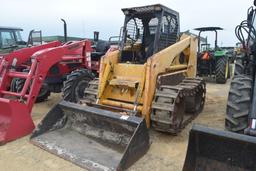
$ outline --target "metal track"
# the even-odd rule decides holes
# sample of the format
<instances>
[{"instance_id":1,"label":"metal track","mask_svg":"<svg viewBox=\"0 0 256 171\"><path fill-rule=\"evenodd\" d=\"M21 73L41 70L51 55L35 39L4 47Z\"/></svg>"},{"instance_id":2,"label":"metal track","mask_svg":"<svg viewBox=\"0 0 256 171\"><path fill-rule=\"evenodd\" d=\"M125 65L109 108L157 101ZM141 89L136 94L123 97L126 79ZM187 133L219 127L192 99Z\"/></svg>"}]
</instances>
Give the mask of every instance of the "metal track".
<instances>
[{"instance_id":1,"label":"metal track","mask_svg":"<svg viewBox=\"0 0 256 171\"><path fill-rule=\"evenodd\" d=\"M82 100L80 100L84 103L96 103L98 90L99 80L98 78L95 79L89 82L89 86L85 89L84 94L84 96Z\"/></svg>"},{"instance_id":2,"label":"metal track","mask_svg":"<svg viewBox=\"0 0 256 171\"><path fill-rule=\"evenodd\" d=\"M154 99L152 105L151 119L152 123L152 127L159 131L175 134L179 132L199 114L202 110L204 106L206 90L206 85L203 79L197 78L185 78L180 84L173 86L164 85L160 85L156 91Z\"/></svg>"}]
</instances>

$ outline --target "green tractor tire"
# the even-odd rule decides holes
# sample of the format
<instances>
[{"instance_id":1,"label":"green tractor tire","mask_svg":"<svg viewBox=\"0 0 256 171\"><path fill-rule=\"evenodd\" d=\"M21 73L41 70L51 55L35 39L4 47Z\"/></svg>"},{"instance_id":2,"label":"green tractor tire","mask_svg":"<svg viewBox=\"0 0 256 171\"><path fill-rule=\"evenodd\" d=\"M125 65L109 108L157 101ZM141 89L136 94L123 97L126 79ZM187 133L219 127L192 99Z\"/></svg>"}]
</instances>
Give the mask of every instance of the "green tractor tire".
<instances>
[{"instance_id":1,"label":"green tractor tire","mask_svg":"<svg viewBox=\"0 0 256 171\"><path fill-rule=\"evenodd\" d=\"M227 80L230 75L229 70L229 63L227 58L225 57L221 57L217 59L216 64L216 71L215 69L216 77L216 83L221 84L225 84Z\"/></svg>"}]
</instances>

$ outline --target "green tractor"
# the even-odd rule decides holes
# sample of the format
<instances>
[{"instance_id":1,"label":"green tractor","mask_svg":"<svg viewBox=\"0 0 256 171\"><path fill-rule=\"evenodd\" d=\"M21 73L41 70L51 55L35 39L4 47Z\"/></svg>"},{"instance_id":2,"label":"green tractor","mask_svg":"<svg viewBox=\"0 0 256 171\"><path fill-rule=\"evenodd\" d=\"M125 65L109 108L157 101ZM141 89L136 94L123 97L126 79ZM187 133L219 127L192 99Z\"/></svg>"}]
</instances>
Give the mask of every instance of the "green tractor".
<instances>
[{"instance_id":1,"label":"green tractor","mask_svg":"<svg viewBox=\"0 0 256 171\"><path fill-rule=\"evenodd\" d=\"M216 83L223 84L225 84L227 80L230 76L229 63L229 59L226 53L226 50L221 49L217 44L218 36L218 30L223 30L223 28L217 27L203 27L199 28L194 29L200 32L198 36L199 38L198 47L197 67L198 75L201 76L208 76L212 77L215 76ZM202 43L201 40L201 33L204 32L215 32L215 44L214 48L210 48L210 44L207 43L207 39L206 38L206 43Z\"/></svg>"},{"instance_id":2,"label":"green tractor","mask_svg":"<svg viewBox=\"0 0 256 171\"><path fill-rule=\"evenodd\" d=\"M12 52L13 50L20 49L25 47L37 45L42 44L42 36L41 31L37 31L31 30L27 41L24 41L21 36L21 31L22 33L23 29L14 27L0 27L0 54L3 54Z\"/></svg>"}]
</instances>

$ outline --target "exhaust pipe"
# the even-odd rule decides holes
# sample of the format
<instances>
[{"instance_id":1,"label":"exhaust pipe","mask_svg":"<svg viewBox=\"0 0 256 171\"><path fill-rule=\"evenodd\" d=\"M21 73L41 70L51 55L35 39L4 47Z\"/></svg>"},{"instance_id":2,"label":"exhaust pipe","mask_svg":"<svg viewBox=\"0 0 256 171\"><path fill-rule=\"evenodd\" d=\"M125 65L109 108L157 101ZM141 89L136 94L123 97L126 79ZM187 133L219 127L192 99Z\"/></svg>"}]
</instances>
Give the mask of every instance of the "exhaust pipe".
<instances>
[{"instance_id":1,"label":"exhaust pipe","mask_svg":"<svg viewBox=\"0 0 256 171\"><path fill-rule=\"evenodd\" d=\"M255 165L256 157L256 138L254 137L239 134L221 130L217 130L210 128L198 125L194 125L191 130L189 136L189 140L185 162L183 167L183 171L226 171L230 170L235 171L251 171L256 170L256 163Z\"/></svg>"},{"instance_id":2,"label":"exhaust pipe","mask_svg":"<svg viewBox=\"0 0 256 171\"><path fill-rule=\"evenodd\" d=\"M94 31L94 42L98 42L99 38L99 32L98 31Z\"/></svg>"},{"instance_id":3,"label":"exhaust pipe","mask_svg":"<svg viewBox=\"0 0 256 171\"><path fill-rule=\"evenodd\" d=\"M89 170L125 170L146 153L149 148L149 136L145 120L142 118L133 116L123 115L110 111L105 110L62 101L53 108L46 116L34 131L31 137L31 142L36 145L56 155L61 157Z\"/></svg>"},{"instance_id":4,"label":"exhaust pipe","mask_svg":"<svg viewBox=\"0 0 256 171\"><path fill-rule=\"evenodd\" d=\"M66 44L67 40L67 25L65 20L63 19L60 20L63 21L64 25L64 41Z\"/></svg>"}]
</instances>

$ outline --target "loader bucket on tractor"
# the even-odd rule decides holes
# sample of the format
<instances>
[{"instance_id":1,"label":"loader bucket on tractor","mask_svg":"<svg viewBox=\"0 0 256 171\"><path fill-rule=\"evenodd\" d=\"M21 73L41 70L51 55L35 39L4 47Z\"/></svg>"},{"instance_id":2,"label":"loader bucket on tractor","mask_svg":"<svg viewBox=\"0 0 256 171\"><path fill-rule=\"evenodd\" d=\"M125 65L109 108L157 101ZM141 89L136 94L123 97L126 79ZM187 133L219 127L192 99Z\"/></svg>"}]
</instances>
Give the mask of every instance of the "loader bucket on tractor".
<instances>
[{"instance_id":1,"label":"loader bucket on tractor","mask_svg":"<svg viewBox=\"0 0 256 171\"><path fill-rule=\"evenodd\" d=\"M149 136L145 120L139 117L122 115L113 112L100 109L94 107L90 107L63 101L62 101L53 108L45 117L34 131L31 137L31 142L36 145L50 152L74 163L84 168L91 170L123 170L127 168L135 162L146 153L149 147Z\"/></svg>"},{"instance_id":2,"label":"loader bucket on tractor","mask_svg":"<svg viewBox=\"0 0 256 171\"><path fill-rule=\"evenodd\" d=\"M2 145L10 141L17 139L26 135L30 134L35 127L31 117L30 112L25 104L18 102L18 101L1 98L0 99L0 145Z\"/></svg>"},{"instance_id":3,"label":"loader bucket on tractor","mask_svg":"<svg viewBox=\"0 0 256 171\"><path fill-rule=\"evenodd\" d=\"M256 138L248 136L230 132L219 130L217 130L197 125L194 125L190 132L189 141L185 163L183 167L183 171L232 171L251 171L256 170Z\"/></svg>"}]
</instances>

